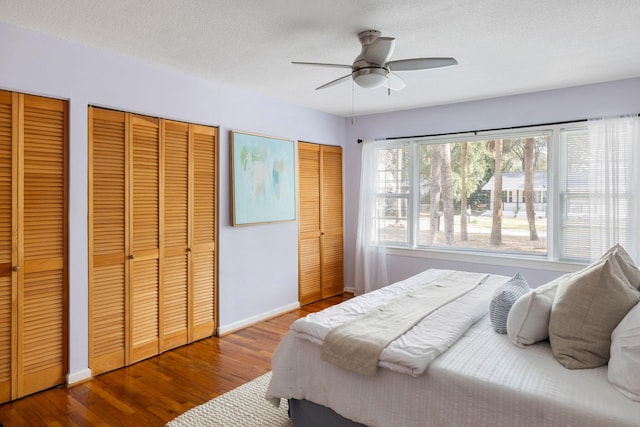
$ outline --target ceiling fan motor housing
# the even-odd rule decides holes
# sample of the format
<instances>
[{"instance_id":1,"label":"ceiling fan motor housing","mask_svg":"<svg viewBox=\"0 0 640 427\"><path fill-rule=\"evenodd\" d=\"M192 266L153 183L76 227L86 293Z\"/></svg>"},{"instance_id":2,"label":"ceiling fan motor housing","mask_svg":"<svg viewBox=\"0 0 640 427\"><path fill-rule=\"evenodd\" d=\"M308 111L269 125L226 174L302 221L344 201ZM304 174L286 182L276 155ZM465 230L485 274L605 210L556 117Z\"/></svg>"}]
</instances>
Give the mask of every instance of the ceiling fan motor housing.
<instances>
[{"instance_id":1,"label":"ceiling fan motor housing","mask_svg":"<svg viewBox=\"0 0 640 427\"><path fill-rule=\"evenodd\" d=\"M382 86L388 78L389 69L384 67L368 65L360 68L354 68L352 72L352 78L358 85L364 88L374 88Z\"/></svg>"}]
</instances>

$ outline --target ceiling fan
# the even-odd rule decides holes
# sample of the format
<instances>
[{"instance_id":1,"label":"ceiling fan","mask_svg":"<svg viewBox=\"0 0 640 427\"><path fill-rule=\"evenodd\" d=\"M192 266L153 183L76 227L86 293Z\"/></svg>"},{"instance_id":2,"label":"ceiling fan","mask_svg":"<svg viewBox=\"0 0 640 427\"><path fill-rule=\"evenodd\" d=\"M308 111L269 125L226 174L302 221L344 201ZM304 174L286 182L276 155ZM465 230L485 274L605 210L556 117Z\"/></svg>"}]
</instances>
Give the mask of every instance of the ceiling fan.
<instances>
[{"instance_id":1,"label":"ceiling fan","mask_svg":"<svg viewBox=\"0 0 640 427\"><path fill-rule=\"evenodd\" d=\"M381 32L376 30L367 30L359 33L358 37L362 46L362 50L351 65L320 63L294 61L292 64L329 67L336 68L351 68L351 73L322 85L316 88L316 90L327 88L348 80L352 78L355 83L364 88L376 88L382 86L395 90L402 90L405 86L405 82L394 72L429 69L450 66L459 64L454 58L446 57L418 58L389 61L395 46L395 38L389 37L381 37Z\"/></svg>"}]
</instances>

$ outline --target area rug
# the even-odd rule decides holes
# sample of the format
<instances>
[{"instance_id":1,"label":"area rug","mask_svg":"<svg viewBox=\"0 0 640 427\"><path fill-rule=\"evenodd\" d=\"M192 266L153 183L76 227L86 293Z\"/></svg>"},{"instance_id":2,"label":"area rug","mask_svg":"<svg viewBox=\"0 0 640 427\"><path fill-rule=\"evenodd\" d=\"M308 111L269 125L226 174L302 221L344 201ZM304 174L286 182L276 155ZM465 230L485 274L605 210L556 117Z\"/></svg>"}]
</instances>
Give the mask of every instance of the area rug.
<instances>
[{"instance_id":1,"label":"area rug","mask_svg":"<svg viewBox=\"0 0 640 427\"><path fill-rule=\"evenodd\" d=\"M272 405L264 396L271 377L271 371L249 382L184 413L168 423L166 427L211 427L215 426L236 427L286 427L291 426L288 415L288 402L283 398L279 409Z\"/></svg>"}]
</instances>

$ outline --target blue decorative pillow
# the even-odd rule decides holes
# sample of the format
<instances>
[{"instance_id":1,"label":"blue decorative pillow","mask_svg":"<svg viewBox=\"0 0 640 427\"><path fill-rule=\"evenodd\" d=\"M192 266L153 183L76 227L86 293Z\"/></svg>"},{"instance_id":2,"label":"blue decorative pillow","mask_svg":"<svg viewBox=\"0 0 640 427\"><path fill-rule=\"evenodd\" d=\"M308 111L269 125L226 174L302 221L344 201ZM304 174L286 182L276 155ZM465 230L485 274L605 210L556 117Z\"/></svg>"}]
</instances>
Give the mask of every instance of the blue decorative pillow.
<instances>
[{"instance_id":1,"label":"blue decorative pillow","mask_svg":"<svg viewBox=\"0 0 640 427\"><path fill-rule=\"evenodd\" d=\"M489 314L492 325L495 331L501 334L507 334L507 329L506 325L509 312L512 306L519 297L529 292L529 285L519 272L516 275L496 290L490 303Z\"/></svg>"}]
</instances>

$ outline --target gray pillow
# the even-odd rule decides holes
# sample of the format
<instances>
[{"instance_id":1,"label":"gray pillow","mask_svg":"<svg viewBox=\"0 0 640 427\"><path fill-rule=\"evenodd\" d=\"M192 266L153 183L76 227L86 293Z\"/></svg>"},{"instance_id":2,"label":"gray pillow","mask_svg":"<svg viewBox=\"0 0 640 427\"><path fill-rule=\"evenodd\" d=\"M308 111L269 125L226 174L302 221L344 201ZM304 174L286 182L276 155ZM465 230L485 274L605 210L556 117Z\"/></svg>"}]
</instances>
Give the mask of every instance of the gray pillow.
<instances>
[{"instance_id":1,"label":"gray pillow","mask_svg":"<svg viewBox=\"0 0 640 427\"><path fill-rule=\"evenodd\" d=\"M501 334L507 334L507 320L510 309L519 297L523 295L529 291L529 285L519 272L516 275L496 290L490 303L489 313L492 325L495 331Z\"/></svg>"},{"instance_id":2,"label":"gray pillow","mask_svg":"<svg viewBox=\"0 0 640 427\"><path fill-rule=\"evenodd\" d=\"M612 253L575 274L569 279L559 283L552 307L549 324L549 337L554 357L564 366L569 369L595 368L607 363L610 356L611 333L640 298L640 293L630 285L616 259L615 255Z\"/></svg>"}]
</instances>

